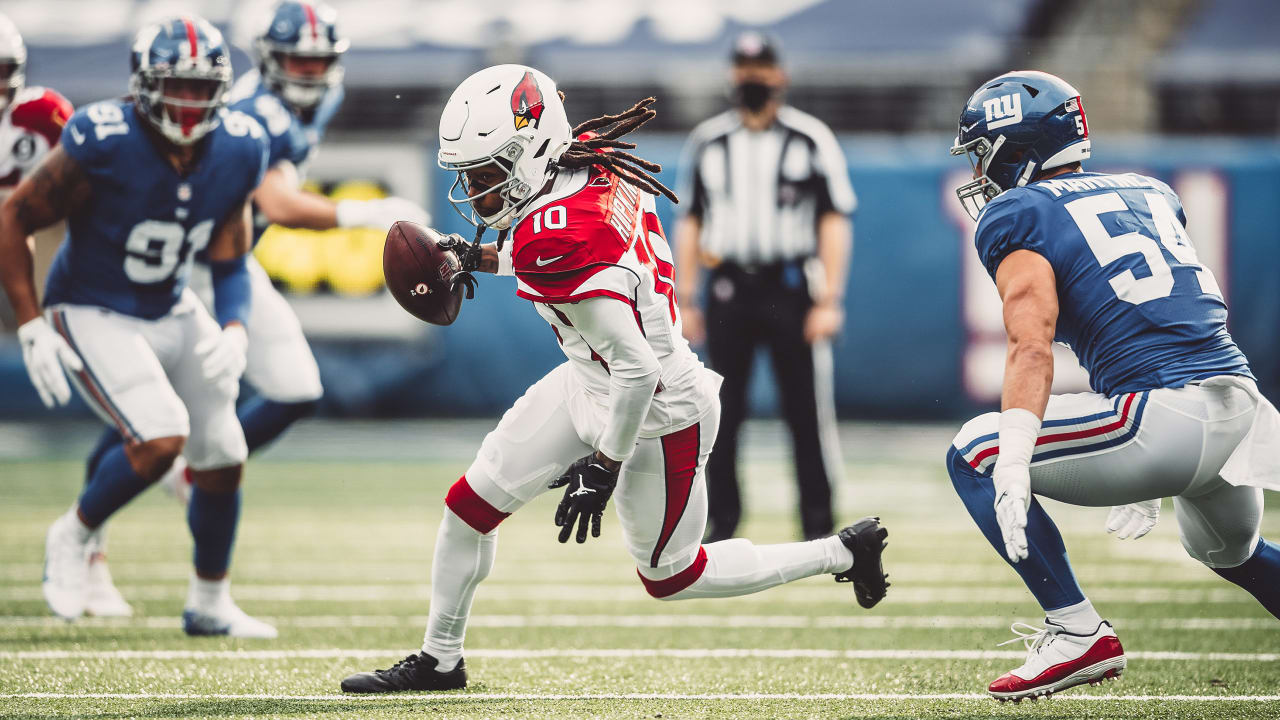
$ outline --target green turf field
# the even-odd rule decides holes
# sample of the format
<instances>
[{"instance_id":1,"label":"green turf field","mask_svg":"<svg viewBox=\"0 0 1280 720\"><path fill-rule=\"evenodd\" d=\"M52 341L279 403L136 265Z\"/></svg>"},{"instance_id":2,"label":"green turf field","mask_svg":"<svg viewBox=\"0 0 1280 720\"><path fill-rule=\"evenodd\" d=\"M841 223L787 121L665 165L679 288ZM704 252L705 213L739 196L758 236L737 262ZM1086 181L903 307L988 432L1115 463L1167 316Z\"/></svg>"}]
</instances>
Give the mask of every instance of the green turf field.
<instances>
[{"instance_id":1,"label":"green turf field","mask_svg":"<svg viewBox=\"0 0 1280 720\"><path fill-rule=\"evenodd\" d=\"M851 589L822 576L741 599L663 604L648 597L636 579L610 514L602 538L583 546L559 546L551 520L555 500L546 495L503 525L496 568L478 593L467 648L472 685L461 693L344 699L337 683L347 673L387 666L418 646L425 623L431 551L444 490L465 468L465 450L432 451L430 437L415 439L421 462L339 459L322 448L275 452L251 464L233 575L233 593L248 612L273 619L282 631L279 641L190 640L178 629L191 549L182 511L158 491L143 497L112 522L110 553L117 584L139 612L133 620L62 623L49 617L39 590L44 530L73 498L82 470L75 460L0 461L0 717L420 717L815 717L1029 717L1274 718L1280 716L1280 625L1248 596L1183 555L1170 505L1159 527L1142 541L1119 542L1101 532L1106 512L1052 505L1086 592L1117 628L1131 661L1120 681L1071 691L1039 703L1001 706L983 695L987 682L1020 662L1021 644L1000 647L1010 622L1040 620L1032 598L981 537L956 498L941 466L943 451L900 450L888 437L882 447L846 447L848 480L841 494L844 519L880 513L891 533L886 563L894 584L887 599L871 612L856 607ZM748 470L752 515L743 533L760 542L790 541L795 531L789 469L781 453L757 453ZM1266 516L1263 531L1280 536L1280 512Z\"/></svg>"}]
</instances>

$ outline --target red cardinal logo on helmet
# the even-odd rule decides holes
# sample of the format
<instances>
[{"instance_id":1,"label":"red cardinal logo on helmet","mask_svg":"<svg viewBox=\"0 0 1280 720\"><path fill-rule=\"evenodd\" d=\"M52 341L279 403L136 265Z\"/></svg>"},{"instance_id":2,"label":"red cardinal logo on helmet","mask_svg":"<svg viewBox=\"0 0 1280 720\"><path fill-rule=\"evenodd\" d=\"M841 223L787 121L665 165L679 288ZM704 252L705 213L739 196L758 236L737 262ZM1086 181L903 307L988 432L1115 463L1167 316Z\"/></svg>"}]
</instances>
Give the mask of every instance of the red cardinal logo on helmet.
<instances>
[{"instance_id":1,"label":"red cardinal logo on helmet","mask_svg":"<svg viewBox=\"0 0 1280 720\"><path fill-rule=\"evenodd\" d=\"M531 124L537 129L544 107L543 96L532 73L527 71L513 91L511 99L511 108L513 113L515 128L520 130Z\"/></svg>"}]
</instances>

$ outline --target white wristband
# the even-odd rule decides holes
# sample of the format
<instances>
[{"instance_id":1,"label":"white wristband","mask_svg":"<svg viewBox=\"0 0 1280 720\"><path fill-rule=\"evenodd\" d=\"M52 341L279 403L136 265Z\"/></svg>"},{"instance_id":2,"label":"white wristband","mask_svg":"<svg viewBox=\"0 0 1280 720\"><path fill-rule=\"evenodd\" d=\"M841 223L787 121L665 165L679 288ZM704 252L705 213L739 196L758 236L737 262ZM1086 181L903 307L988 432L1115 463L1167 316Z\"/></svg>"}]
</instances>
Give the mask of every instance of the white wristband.
<instances>
[{"instance_id":1,"label":"white wristband","mask_svg":"<svg viewBox=\"0 0 1280 720\"><path fill-rule=\"evenodd\" d=\"M1006 467L1027 467L1031 462L1042 421L1034 413L1022 408L1012 408L1001 413L999 421L999 454L996 465Z\"/></svg>"},{"instance_id":2,"label":"white wristband","mask_svg":"<svg viewBox=\"0 0 1280 720\"><path fill-rule=\"evenodd\" d=\"M347 199L340 201L336 204L335 210L336 222L339 227L344 228L351 227L363 224L364 220L364 201Z\"/></svg>"},{"instance_id":3,"label":"white wristband","mask_svg":"<svg viewBox=\"0 0 1280 720\"><path fill-rule=\"evenodd\" d=\"M504 243L503 249L497 251L497 276L514 276L513 260L512 256L513 242L509 241Z\"/></svg>"}]
</instances>

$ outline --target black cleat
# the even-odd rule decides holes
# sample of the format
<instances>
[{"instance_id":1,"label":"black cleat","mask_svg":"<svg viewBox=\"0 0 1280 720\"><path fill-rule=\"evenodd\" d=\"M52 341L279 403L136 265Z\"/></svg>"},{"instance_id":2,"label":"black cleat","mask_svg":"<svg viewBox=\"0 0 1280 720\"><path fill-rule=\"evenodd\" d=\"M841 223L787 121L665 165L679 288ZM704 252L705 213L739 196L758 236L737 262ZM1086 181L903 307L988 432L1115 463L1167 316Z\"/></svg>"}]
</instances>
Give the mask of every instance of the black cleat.
<instances>
[{"instance_id":1,"label":"black cleat","mask_svg":"<svg viewBox=\"0 0 1280 720\"><path fill-rule=\"evenodd\" d=\"M889 586L888 575L884 573L881 560L882 553L887 544L887 530L879 524L879 517L867 517L840 531L837 535L841 541L853 553L854 561L850 570L835 574L836 582L853 582L857 602L864 608L872 608L885 597Z\"/></svg>"},{"instance_id":2,"label":"black cleat","mask_svg":"<svg viewBox=\"0 0 1280 720\"><path fill-rule=\"evenodd\" d=\"M454 669L446 673L436 672L437 659L423 652L409 656L388 669L354 674L341 681L341 691L348 693L384 693L406 691L440 691L464 688L467 683L465 660L460 660Z\"/></svg>"}]
</instances>

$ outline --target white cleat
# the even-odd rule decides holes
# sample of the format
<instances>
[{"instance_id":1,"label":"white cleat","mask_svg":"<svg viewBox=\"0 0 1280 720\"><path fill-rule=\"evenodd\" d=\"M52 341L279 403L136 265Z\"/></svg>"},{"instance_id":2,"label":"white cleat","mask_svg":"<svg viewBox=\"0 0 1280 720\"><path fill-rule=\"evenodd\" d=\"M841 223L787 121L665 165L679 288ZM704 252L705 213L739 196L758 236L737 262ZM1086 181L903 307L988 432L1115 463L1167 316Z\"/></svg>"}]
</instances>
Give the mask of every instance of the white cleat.
<instances>
[{"instance_id":1,"label":"white cleat","mask_svg":"<svg viewBox=\"0 0 1280 720\"><path fill-rule=\"evenodd\" d=\"M1027 660L1023 665L1006 673L990 684L988 691L996 700L1018 702L1027 698L1034 700L1082 684L1097 684L1103 681L1117 678L1124 670L1127 662L1121 645L1110 624L1104 620L1093 633L1086 635L1069 633L1059 626L1046 621L1047 627L1042 629L1018 622L1010 627L1019 637L1000 644L1022 640L1028 651Z\"/></svg>"},{"instance_id":2,"label":"white cleat","mask_svg":"<svg viewBox=\"0 0 1280 720\"><path fill-rule=\"evenodd\" d=\"M184 632L191 636L224 636L240 638L274 639L278 637L278 632L275 627L249 616L234 603L228 595L218 603L216 610L208 611L189 607L183 611L182 619Z\"/></svg>"},{"instance_id":3,"label":"white cleat","mask_svg":"<svg viewBox=\"0 0 1280 720\"><path fill-rule=\"evenodd\" d=\"M188 464L183 456L179 455L175 460L170 468L161 478L158 483L165 492L176 500L184 507L189 505L191 494L192 482Z\"/></svg>"},{"instance_id":4,"label":"white cleat","mask_svg":"<svg viewBox=\"0 0 1280 720\"><path fill-rule=\"evenodd\" d=\"M42 592L49 608L56 615L70 622L78 618L85 612L87 598L89 566L89 550L88 543L90 532L78 518L74 509L59 517L50 527L47 534Z\"/></svg>"},{"instance_id":5,"label":"white cleat","mask_svg":"<svg viewBox=\"0 0 1280 720\"><path fill-rule=\"evenodd\" d=\"M88 589L85 609L87 614L96 617L132 617L133 609L114 585L104 554L91 553L88 575Z\"/></svg>"}]
</instances>

